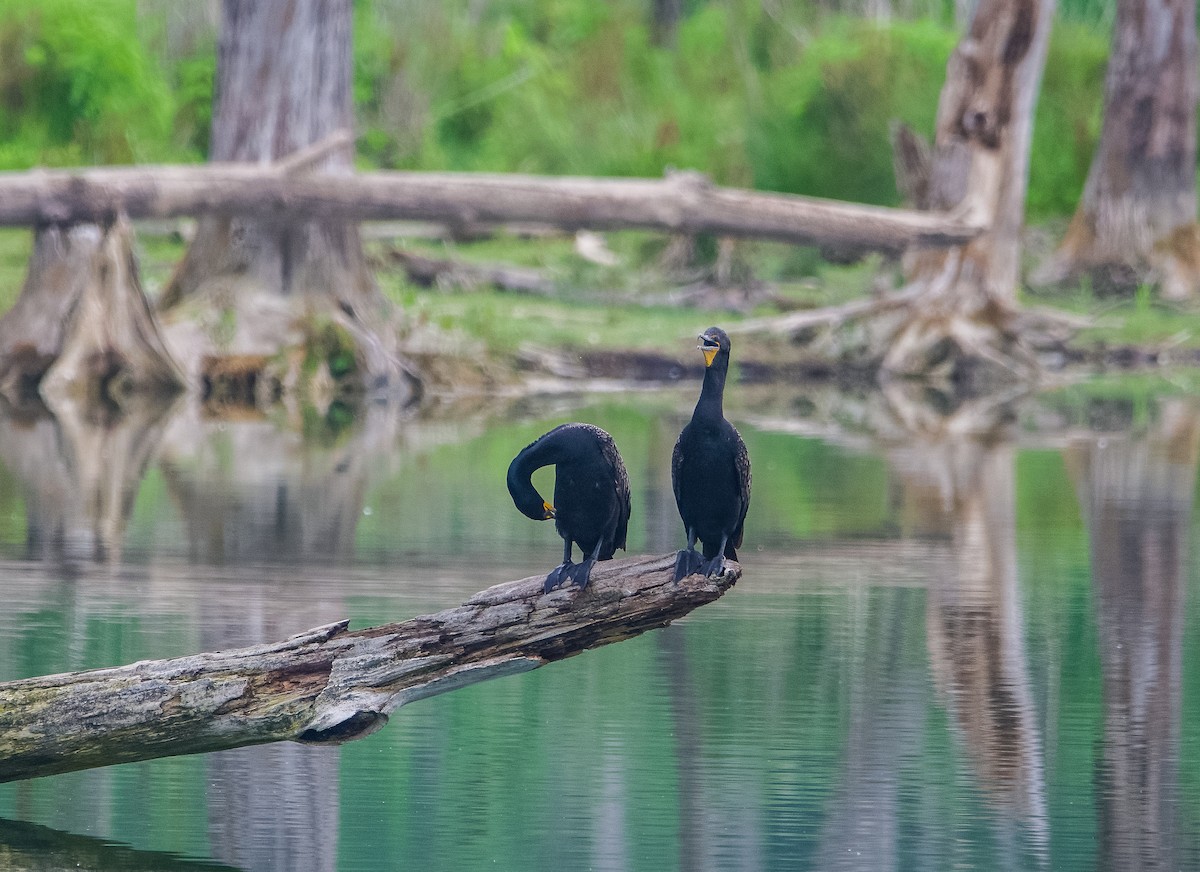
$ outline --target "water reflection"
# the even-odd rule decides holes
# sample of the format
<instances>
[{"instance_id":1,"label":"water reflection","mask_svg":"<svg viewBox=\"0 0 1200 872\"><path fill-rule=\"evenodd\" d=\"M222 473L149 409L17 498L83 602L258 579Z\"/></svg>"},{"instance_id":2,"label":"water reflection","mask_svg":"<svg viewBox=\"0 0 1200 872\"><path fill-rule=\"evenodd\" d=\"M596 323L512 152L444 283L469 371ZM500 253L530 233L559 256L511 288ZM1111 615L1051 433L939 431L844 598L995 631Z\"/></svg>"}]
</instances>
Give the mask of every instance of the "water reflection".
<instances>
[{"instance_id":1,"label":"water reflection","mask_svg":"<svg viewBox=\"0 0 1200 872\"><path fill-rule=\"evenodd\" d=\"M71 567L80 561L120 559L126 525L136 495L172 407L168 404L138 403L121 413L105 408L84 407L67 398L61 401L56 415L38 401L14 409L0 397L0 462L19 480L26 497L26 555Z\"/></svg>"},{"instance_id":2,"label":"water reflection","mask_svg":"<svg viewBox=\"0 0 1200 872\"><path fill-rule=\"evenodd\" d=\"M1200 748L1185 717L1186 641L1199 630L1188 589L1200 412L1186 401L1156 404L1148 428L1106 434L1078 428L1025 445L1017 421L1051 417L1008 403L936 409L897 394L869 397L846 423L809 437L794 403L773 399L772 416L731 407L756 462L755 500L747 525L746 578L730 596L666 630L535 672L421 702L373 738L335 750L278 745L80 773L0 788L0 815L51 825L0 824L0 856L17 868L106 867L87 851L115 839L127 869L141 849L165 869L180 855L248 870L376 868L382 856L420 868L623 869L1200 868L1188 786L1200 783ZM690 398L671 396L494 402L448 414L371 407L362 418L216 418L185 406L152 416L81 420L69 411L0 414L0 545L7 608L0 613L0 679L262 642L343 617L374 624L452 605L486 585L554 565L558 540L512 512L501 476L513 452L567 417L606 425L621 446L634 484L631 552L666 552L682 542L667 462Z\"/></svg>"},{"instance_id":3,"label":"water reflection","mask_svg":"<svg viewBox=\"0 0 1200 872\"><path fill-rule=\"evenodd\" d=\"M1194 821L1189 821L1180 786L1185 575L1200 438L1200 409L1192 401L1172 400L1164 403L1151 432L1136 440L1119 433L1070 446L1068 457L1090 533L1104 700L1103 746L1096 770L1102 865L1106 869L1180 869L1200 866Z\"/></svg>"},{"instance_id":4,"label":"water reflection","mask_svg":"<svg viewBox=\"0 0 1200 872\"><path fill-rule=\"evenodd\" d=\"M951 542L951 559L936 570L927 593L925 621L929 659L936 686L954 717L980 783L998 810L995 820L1001 852L996 859L998 869L1029 868L1021 828L1027 828L1038 868L1047 866L1049 841L1042 745L1025 648L1024 615L1017 570L1014 450L1010 433L1015 411L1006 404L968 402L947 415L904 414L911 405L905 397L893 398L900 426L882 431L887 456L903 480L905 519L925 535L944 535Z\"/></svg>"},{"instance_id":5,"label":"water reflection","mask_svg":"<svg viewBox=\"0 0 1200 872\"><path fill-rule=\"evenodd\" d=\"M130 870L152 870L162 872L237 872L237 867L183 857L170 853L138 850L103 839L77 835L26 822L0 818L0 868L30 872L65 872L69 870L104 872L126 872Z\"/></svg>"}]
</instances>

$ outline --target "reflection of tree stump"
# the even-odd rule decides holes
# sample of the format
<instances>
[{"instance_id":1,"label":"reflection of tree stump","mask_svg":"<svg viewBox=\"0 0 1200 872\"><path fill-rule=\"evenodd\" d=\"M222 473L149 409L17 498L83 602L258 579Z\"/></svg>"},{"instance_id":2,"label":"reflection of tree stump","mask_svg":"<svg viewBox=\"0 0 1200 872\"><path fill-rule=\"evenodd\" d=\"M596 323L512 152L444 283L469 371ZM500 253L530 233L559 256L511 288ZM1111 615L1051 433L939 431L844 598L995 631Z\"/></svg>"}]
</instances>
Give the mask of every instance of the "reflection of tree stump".
<instances>
[{"instance_id":1,"label":"reflection of tree stump","mask_svg":"<svg viewBox=\"0 0 1200 872\"><path fill-rule=\"evenodd\" d=\"M68 400L55 408L56 415L17 416L0 412L0 458L24 486L27 511L27 550L32 557L65 562L119 558L126 526L145 471L156 451L168 405L141 404L116 415Z\"/></svg>"},{"instance_id":2,"label":"reflection of tree stump","mask_svg":"<svg viewBox=\"0 0 1200 872\"><path fill-rule=\"evenodd\" d=\"M1011 414L1005 406L966 405L948 416L920 413L894 391L889 395L904 424L887 439L889 461L903 478L908 521L927 535L949 536L955 559L930 587L927 600L926 631L932 674L959 729L981 785L995 804L1029 828L1033 844L1044 861L1048 843L1048 827L1041 745L1026 656L1016 559L1016 505L1012 448L1006 433Z\"/></svg>"},{"instance_id":3,"label":"reflection of tree stump","mask_svg":"<svg viewBox=\"0 0 1200 872\"><path fill-rule=\"evenodd\" d=\"M1182 706L1183 629L1186 569L1200 438L1200 412L1193 404L1177 401L1163 405L1160 420L1146 438L1130 439L1108 434L1103 442L1073 445L1067 455L1089 529L1098 618L1105 715L1103 752L1099 760L1100 855L1104 868L1195 869L1200 861L1200 832L1187 828L1179 777Z\"/></svg>"},{"instance_id":4,"label":"reflection of tree stump","mask_svg":"<svg viewBox=\"0 0 1200 872\"><path fill-rule=\"evenodd\" d=\"M393 313L367 268L357 225L344 219L308 220L303 215L281 214L274 218L206 217L161 301L169 337L186 363L191 384L220 381L220 368L203 366L230 355L267 361L257 378L284 388L299 388L329 380L355 392L387 383L402 391L413 390L408 368L396 358ZM217 161L275 162L351 127L350 0L267 3L224 0L210 159ZM335 173L351 171L351 155L343 148L323 157L315 169Z\"/></svg>"},{"instance_id":5,"label":"reflection of tree stump","mask_svg":"<svg viewBox=\"0 0 1200 872\"><path fill-rule=\"evenodd\" d=\"M353 553L356 531L371 476L394 443L399 420L393 409L377 409L341 429L336 422L305 421L307 433L282 428L268 420L205 420L195 405L173 419L164 438L161 467L170 493L185 520L192 559L216 563L250 560L345 562Z\"/></svg>"}]
</instances>

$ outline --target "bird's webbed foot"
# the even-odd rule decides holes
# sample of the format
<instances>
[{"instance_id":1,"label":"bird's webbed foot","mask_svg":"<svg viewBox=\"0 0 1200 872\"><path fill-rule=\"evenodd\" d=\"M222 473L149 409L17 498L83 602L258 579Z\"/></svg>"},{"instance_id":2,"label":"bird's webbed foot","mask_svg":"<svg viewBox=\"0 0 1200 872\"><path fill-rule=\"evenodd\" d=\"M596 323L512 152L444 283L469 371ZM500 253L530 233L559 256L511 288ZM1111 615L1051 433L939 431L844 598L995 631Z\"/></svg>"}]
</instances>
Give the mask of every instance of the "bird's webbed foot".
<instances>
[{"instance_id":1,"label":"bird's webbed foot","mask_svg":"<svg viewBox=\"0 0 1200 872\"><path fill-rule=\"evenodd\" d=\"M719 553L718 555L710 560L703 563L701 568L706 577L711 578L719 577L725 573L725 559L724 555Z\"/></svg>"},{"instance_id":2,"label":"bird's webbed foot","mask_svg":"<svg viewBox=\"0 0 1200 872\"><path fill-rule=\"evenodd\" d=\"M590 558L570 568L569 576L577 585L582 590L586 588L589 582L590 577L590 573L596 561Z\"/></svg>"},{"instance_id":3,"label":"bird's webbed foot","mask_svg":"<svg viewBox=\"0 0 1200 872\"><path fill-rule=\"evenodd\" d=\"M573 579L573 573L577 568L572 562L566 561L553 569L546 578L544 585L544 593L548 593L563 584Z\"/></svg>"},{"instance_id":4,"label":"bird's webbed foot","mask_svg":"<svg viewBox=\"0 0 1200 872\"><path fill-rule=\"evenodd\" d=\"M677 582L690 575L700 571L704 564L701 554L692 548L687 548L677 552L674 576L674 581Z\"/></svg>"}]
</instances>

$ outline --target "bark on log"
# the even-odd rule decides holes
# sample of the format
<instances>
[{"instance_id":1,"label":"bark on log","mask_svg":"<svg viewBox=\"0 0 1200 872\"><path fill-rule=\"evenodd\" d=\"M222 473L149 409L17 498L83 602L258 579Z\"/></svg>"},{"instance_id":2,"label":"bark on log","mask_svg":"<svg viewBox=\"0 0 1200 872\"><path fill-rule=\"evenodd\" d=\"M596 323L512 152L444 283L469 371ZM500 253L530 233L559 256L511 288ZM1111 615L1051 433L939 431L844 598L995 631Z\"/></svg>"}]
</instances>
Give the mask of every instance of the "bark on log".
<instances>
[{"instance_id":1,"label":"bark on log","mask_svg":"<svg viewBox=\"0 0 1200 872\"><path fill-rule=\"evenodd\" d=\"M543 575L490 587L456 608L390 625L350 632L345 621L311 630L285 641L241 649L0 683L0 783L119 763L287 740L315 743L340 743L365 736L384 726L391 712L403 704L493 677L514 674L659 627L720 596L741 577L736 562L717 580L695 575L673 584L674 553L660 556L630 558L598 564L585 593L572 588L542 594Z\"/></svg>"},{"instance_id":2,"label":"bark on log","mask_svg":"<svg viewBox=\"0 0 1200 872\"><path fill-rule=\"evenodd\" d=\"M705 233L898 252L911 245L940 246L965 244L983 229L939 212L927 213L715 186L697 173L675 173L664 179L615 179L492 174L384 172L296 176L272 167L233 163L222 164L0 173L0 227L106 220L122 210L132 218L166 218L202 214L238 214L273 219L299 214L315 220L419 220L461 225L516 222L552 223L571 230L643 228L690 235Z\"/></svg>"}]
</instances>

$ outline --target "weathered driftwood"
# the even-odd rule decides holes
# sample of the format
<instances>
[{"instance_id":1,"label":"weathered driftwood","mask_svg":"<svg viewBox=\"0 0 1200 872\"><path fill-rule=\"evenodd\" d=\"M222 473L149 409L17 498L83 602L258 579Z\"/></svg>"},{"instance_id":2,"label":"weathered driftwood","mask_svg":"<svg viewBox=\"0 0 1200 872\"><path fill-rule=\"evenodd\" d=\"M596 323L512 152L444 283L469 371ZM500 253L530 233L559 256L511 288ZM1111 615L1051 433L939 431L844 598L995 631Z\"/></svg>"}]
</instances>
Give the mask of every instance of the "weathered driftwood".
<instances>
[{"instance_id":1,"label":"weathered driftwood","mask_svg":"<svg viewBox=\"0 0 1200 872\"><path fill-rule=\"evenodd\" d=\"M598 563L587 592L570 588L542 594L543 575L496 585L455 608L391 625L349 632L345 621L314 629L282 642L98 670L34 678L0 684L0 783L112 764L286 740L314 743L340 743L368 735L384 725L390 713L402 704L494 677L517 673L658 627L722 595L741 575L736 563L718 580L695 576L673 584L674 554Z\"/></svg>"},{"instance_id":2,"label":"weathered driftwood","mask_svg":"<svg viewBox=\"0 0 1200 872\"><path fill-rule=\"evenodd\" d=\"M0 173L0 227L107 220L122 210L132 218L164 218L202 214L244 215L272 219L301 215L314 220L418 220L470 226L492 222L543 222L571 229L647 228L682 234L704 233L773 239L796 243L819 243L871 250L900 251L912 245L960 245L976 237L982 229L938 212L925 213L796 196L718 187L697 173L674 173L663 179L613 179L492 174L387 172L295 175L277 167L254 164L216 163L203 166L164 166Z\"/></svg>"}]
</instances>

